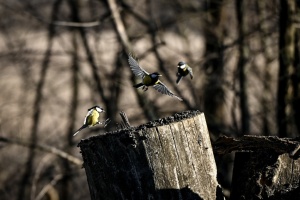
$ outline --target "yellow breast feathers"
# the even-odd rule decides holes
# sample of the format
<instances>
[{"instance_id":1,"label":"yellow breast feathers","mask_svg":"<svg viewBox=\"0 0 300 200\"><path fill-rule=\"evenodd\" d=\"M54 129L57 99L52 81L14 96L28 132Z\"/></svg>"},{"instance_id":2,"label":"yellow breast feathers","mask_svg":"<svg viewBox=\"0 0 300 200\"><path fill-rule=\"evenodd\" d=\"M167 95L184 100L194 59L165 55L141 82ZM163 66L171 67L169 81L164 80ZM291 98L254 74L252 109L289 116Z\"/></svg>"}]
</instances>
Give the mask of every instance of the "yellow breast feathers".
<instances>
[{"instance_id":1,"label":"yellow breast feathers","mask_svg":"<svg viewBox=\"0 0 300 200\"><path fill-rule=\"evenodd\" d=\"M143 80L143 84L145 85L149 85L152 84L152 80L150 76L148 75L146 75Z\"/></svg>"},{"instance_id":2,"label":"yellow breast feathers","mask_svg":"<svg viewBox=\"0 0 300 200\"><path fill-rule=\"evenodd\" d=\"M87 124L90 126L93 126L97 124L98 123L99 113L95 110L93 110L91 114L88 118L87 120Z\"/></svg>"}]
</instances>

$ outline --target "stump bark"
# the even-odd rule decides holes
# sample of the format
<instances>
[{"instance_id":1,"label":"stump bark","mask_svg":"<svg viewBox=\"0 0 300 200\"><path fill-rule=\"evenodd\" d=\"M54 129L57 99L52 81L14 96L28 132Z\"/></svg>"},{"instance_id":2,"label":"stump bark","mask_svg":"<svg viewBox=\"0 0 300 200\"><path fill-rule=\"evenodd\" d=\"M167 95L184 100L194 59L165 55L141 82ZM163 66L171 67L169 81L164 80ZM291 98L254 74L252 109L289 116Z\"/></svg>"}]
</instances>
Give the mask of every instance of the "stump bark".
<instances>
[{"instance_id":1,"label":"stump bark","mask_svg":"<svg viewBox=\"0 0 300 200\"><path fill-rule=\"evenodd\" d=\"M300 153L300 138L281 138L274 136L245 135L239 138L235 138L223 136L214 142L214 152L220 154L224 154L237 151L235 158L230 199L233 200L245 200L264 199L285 200L299 199L300 193L300 161L299 157Z\"/></svg>"},{"instance_id":2,"label":"stump bark","mask_svg":"<svg viewBox=\"0 0 300 200\"><path fill-rule=\"evenodd\" d=\"M266 151L264 152L237 152L234 164L231 195L230 199L234 200L238 199L239 200L245 199L249 200L264 199L271 199L286 200L299 199L300 193L299 181L300 179L300 159L294 160L287 153L279 155L278 153L271 151Z\"/></svg>"},{"instance_id":3,"label":"stump bark","mask_svg":"<svg viewBox=\"0 0 300 200\"><path fill-rule=\"evenodd\" d=\"M138 127L123 129L82 140L79 144L84 161L84 166L86 173L92 200L107 199L168 199L181 200L191 199L195 200L200 199L222 199L222 193L218 186L216 166L204 114L197 111L188 111L142 125Z\"/></svg>"}]
</instances>

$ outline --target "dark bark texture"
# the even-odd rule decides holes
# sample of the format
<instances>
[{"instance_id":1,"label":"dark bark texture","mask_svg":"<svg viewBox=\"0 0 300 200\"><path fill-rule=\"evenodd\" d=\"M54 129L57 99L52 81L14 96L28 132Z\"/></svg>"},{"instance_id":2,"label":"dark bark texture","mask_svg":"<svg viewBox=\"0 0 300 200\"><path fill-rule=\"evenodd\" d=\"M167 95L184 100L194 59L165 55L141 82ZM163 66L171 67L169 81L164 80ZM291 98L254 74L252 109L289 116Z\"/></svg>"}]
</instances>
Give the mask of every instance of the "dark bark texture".
<instances>
[{"instance_id":1,"label":"dark bark texture","mask_svg":"<svg viewBox=\"0 0 300 200\"><path fill-rule=\"evenodd\" d=\"M142 126L120 130L82 140L79 145L84 161L84 167L86 172L92 200L101 199L193 199L216 199L223 196L218 186L216 167L211 144L204 115L198 111L187 111L173 116L148 123Z\"/></svg>"},{"instance_id":2,"label":"dark bark texture","mask_svg":"<svg viewBox=\"0 0 300 200\"><path fill-rule=\"evenodd\" d=\"M234 166L232 183L231 200L240 199L254 200L259 199L277 199L283 200L298 199L300 194L299 186L300 170L300 159L296 160L291 159L288 154L279 155L275 152L266 151L264 152L238 152L235 159Z\"/></svg>"}]
</instances>

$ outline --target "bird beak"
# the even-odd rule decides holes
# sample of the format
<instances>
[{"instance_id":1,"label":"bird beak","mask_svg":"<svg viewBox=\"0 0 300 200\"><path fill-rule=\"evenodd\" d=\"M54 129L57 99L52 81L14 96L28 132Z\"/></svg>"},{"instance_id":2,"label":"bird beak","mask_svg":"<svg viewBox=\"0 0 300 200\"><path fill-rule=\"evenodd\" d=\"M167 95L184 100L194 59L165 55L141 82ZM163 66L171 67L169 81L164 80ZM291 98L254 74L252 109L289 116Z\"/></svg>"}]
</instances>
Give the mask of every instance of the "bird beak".
<instances>
[{"instance_id":1,"label":"bird beak","mask_svg":"<svg viewBox=\"0 0 300 200\"><path fill-rule=\"evenodd\" d=\"M162 76L160 73L158 76Z\"/></svg>"}]
</instances>

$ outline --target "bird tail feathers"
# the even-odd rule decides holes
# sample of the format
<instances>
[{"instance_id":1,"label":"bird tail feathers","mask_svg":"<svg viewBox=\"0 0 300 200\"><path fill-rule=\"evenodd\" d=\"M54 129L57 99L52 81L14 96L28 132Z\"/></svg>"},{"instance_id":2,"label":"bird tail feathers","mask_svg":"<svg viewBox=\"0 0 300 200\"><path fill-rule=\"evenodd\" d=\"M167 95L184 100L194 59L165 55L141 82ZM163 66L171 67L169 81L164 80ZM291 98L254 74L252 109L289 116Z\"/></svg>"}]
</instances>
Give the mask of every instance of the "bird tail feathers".
<instances>
[{"instance_id":1,"label":"bird tail feathers","mask_svg":"<svg viewBox=\"0 0 300 200\"><path fill-rule=\"evenodd\" d=\"M177 75L178 77L176 81L177 84L179 84L179 83L182 78L182 76L181 75Z\"/></svg>"},{"instance_id":2,"label":"bird tail feathers","mask_svg":"<svg viewBox=\"0 0 300 200\"><path fill-rule=\"evenodd\" d=\"M190 74L190 78L193 79L193 74Z\"/></svg>"},{"instance_id":3,"label":"bird tail feathers","mask_svg":"<svg viewBox=\"0 0 300 200\"><path fill-rule=\"evenodd\" d=\"M140 83L135 85L132 87L139 88L143 86L145 85L142 83Z\"/></svg>"},{"instance_id":4,"label":"bird tail feathers","mask_svg":"<svg viewBox=\"0 0 300 200\"><path fill-rule=\"evenodd\" d=\"M83 129L87 127L87 125L84 125L76 131L73 135L74 136L75 136Z\"/></svg>"}]
</instances>

